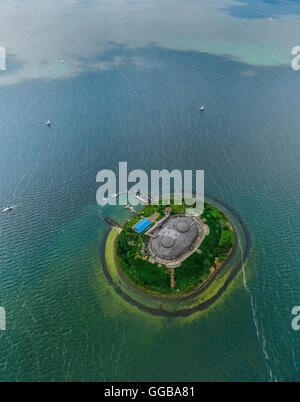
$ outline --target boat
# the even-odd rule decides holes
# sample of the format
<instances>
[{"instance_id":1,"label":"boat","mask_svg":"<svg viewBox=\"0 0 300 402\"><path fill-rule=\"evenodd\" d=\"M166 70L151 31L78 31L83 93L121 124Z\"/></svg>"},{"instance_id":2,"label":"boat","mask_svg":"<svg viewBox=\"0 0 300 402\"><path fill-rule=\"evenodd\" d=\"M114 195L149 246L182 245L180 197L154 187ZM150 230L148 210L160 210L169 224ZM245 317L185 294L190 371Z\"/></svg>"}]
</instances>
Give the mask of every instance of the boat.
<instances>
[{"instance_id":1,"label":"boat","mask_svg":"<svg viewBox=\"0 0 300 402\"><path fill-rule=\"evenodd\" d=\"M200 111L204 111L205 108L204 105L200 105L202 106L199 106L198 110Z\"/></svg>"},{"instance_id":2,"label":"boat","mask_svg":"<svg viewBox=\"0 0 300 402\"><path fill-rule=\"evenodd\" d=\"M141 202L146 205L148 205L148 201L146 197L147 196L141 195L136 195L136 198Z\"/></svg>"},{"instance_id":3,"label":"boat","mask_svg":"<svg viewBox=\"0 0 300 402\"><path fill-rule=\"evenodd\" d=\"M13 207L11 206L12 207L8 207L4 208L2 212L7 212L12 211Z\"/></svg>"},{"instance_id":4,"label":"boat","mask_svg":"<svg viewBox=\"0 0 300 402\"><path fill-rule=\"evenodd\" d=\"M51 124L50 120L49 119L46 123L47 126L50 126Z\"/></svg>"}]
</instances>

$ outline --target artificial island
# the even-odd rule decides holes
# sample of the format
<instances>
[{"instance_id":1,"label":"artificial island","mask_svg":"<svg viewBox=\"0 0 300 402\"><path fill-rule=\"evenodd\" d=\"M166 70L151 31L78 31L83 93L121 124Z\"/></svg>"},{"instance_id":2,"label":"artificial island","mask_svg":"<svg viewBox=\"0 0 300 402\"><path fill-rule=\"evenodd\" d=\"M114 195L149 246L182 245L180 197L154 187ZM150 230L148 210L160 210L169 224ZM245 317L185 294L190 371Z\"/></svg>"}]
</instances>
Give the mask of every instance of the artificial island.
<instances>
[{"instance_id":1,"label":"artificial island","mask_svg":"<svg viewBox=\"0 0 300 402\"><path fill-rule=\"evenodd\" d=\"M140 292L150 296L173 300L179 300L185 298L206 288L208 284L218 273L231 255L236 243L236 232L227 216L213 204L205 202L202 216L192 216L185 213L186 207L183 201L179 206L172 200L167 204L161 202L157 205L147 205L138 212L132 208L131 211L136 214L125 223L123 227L114 228L113 245L108 241L105 248L113 248L109 264L115 266L115 271L123 281Z\"/></svg>"}]
</instances>

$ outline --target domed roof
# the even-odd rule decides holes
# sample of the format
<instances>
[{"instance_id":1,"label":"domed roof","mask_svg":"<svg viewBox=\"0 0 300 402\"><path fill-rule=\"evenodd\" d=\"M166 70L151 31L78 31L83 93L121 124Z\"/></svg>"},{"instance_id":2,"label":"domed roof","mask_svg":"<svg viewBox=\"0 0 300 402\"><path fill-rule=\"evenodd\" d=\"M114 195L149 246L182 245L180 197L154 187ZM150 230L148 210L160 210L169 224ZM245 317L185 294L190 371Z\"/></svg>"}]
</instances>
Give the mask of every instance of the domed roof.
<instances>
[{"instance_id":1,"label":"domed roof","mask_svg":"<svg viewBox=\"0 0 300 402\"><path fill-rule=\"evenodd\" d=\"M176 228L179 232L183 233L187 232L190 228L190 226L188 222L184 221L181 221L177 223Z\"/></svg>"},{"instance_id":2,"label":"domed roof","mask_svg":"<svg viewBox=\"0 0 300 402\"><path fill-rule=\"evenodd\" d=\"M175 243L174 239L169 236L163 236L160 240L162 246L166 248L172 248Z\"/></svg>"}]
</instances>

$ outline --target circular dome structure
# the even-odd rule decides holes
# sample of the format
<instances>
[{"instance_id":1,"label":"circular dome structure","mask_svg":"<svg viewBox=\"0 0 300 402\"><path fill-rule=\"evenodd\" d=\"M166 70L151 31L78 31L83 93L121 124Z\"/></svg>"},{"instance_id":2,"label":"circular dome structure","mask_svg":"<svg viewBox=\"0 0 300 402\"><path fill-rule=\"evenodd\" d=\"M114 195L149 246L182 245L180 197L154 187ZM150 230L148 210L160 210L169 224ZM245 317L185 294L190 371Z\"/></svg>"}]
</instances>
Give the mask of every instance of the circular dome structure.
<instances>
[{"instance_id":1,"label":"circular dome structure","mask_svg":"<svg viewBox=\"0 0 300 402\"><path fill-rule=\"evenodd\" d=\"M176 228L179 232L183 233L187 232L190 228L190 226L188 222L184 221L179 221L176 226Z\"/></svg>"},{"instance_id":2,"label":"circular dome structure","mask_svg":"<svg viewBox=\"0 0 300 402\"><path fill-rule=\"evenodd\" d=\"M161 245L166 248L170 248L174 246L175 242L176 241L172 238L168 236L163 236L160 240Z\"/></svg>"},{"instance_id":3,"label":"circular dome structure","mask_svg":"<svg viewBox=\"0 0 300 402\"><path fill-rule=\"evenodd\" d=\"M200 235L201 227L200 228L201 223L195 223L192 217L178 215L169 217L163 223L155 232L155 235L149 239L148 248L150 254L154 259L159 259L161 263L164 261L168 262L173 261L180 257L189 250Z\"/></svg>"}]
</instances>

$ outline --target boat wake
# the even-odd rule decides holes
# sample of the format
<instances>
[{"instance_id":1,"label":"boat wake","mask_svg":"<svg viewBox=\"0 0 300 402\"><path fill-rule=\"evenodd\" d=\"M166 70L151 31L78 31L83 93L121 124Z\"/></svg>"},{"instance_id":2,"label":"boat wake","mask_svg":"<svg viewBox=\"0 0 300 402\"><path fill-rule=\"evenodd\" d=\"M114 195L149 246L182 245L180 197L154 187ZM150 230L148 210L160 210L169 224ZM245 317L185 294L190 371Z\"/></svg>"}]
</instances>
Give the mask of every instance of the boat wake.
<instances>
[{"instance_id":1,"label":"boat wake","mask_svg":"<svg viewBox=\"0 0 300 402\"><path fill-rule=\"evenodd\" d=\"M245 290L246 290L250 297L252 313L257 336L260 345L261 345L263 353L265 357L265 361L266 367L269 373L270 379L270 381L277 381L273 374L269 361L269 356L267 350L267 342L265 337L264 334L263 328L259 329L259 322L257 317L257 313L254 301L254 298L252 293L247 283L246 277L245 262L244 258L243 249L241 245L239 236L236 237L238 237L238 241L239 247L241 251L242 266L243 278L243 282Z\"/></svg>"}]
</instances>

